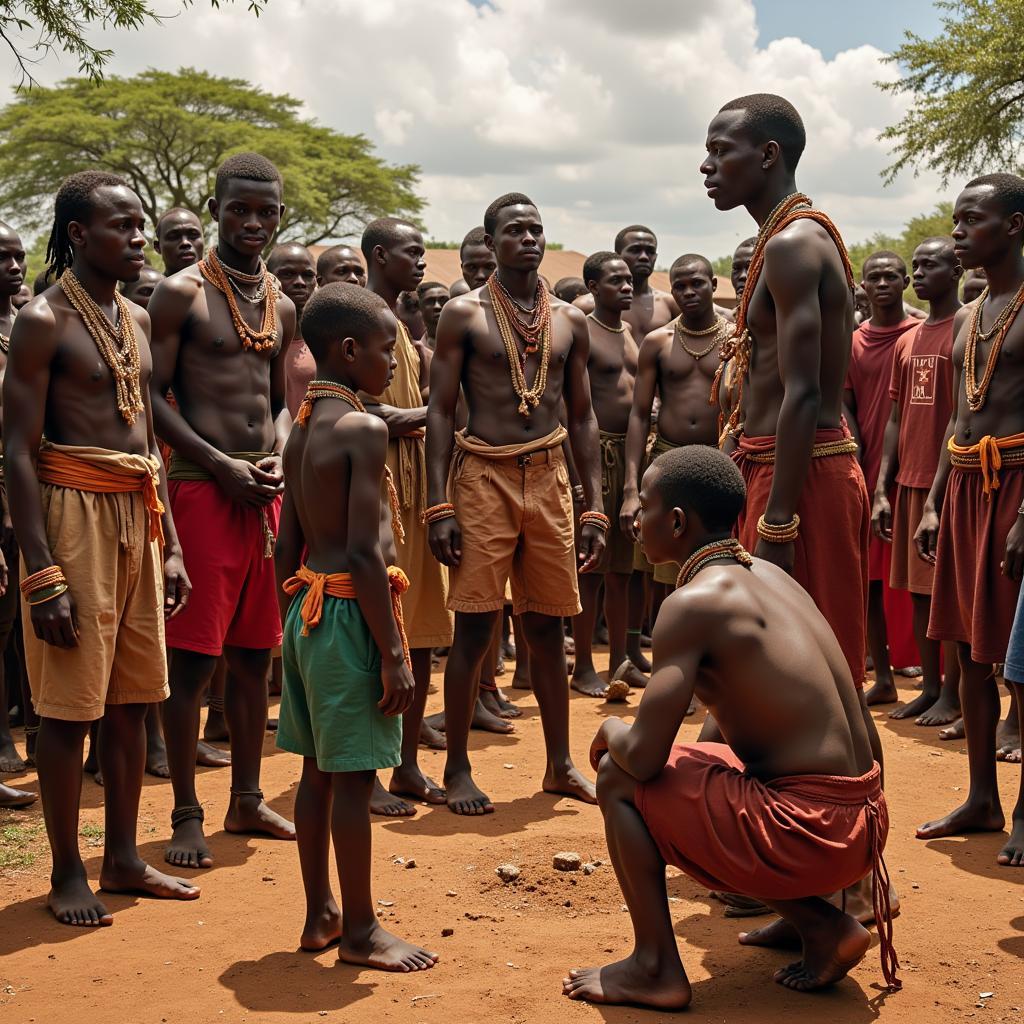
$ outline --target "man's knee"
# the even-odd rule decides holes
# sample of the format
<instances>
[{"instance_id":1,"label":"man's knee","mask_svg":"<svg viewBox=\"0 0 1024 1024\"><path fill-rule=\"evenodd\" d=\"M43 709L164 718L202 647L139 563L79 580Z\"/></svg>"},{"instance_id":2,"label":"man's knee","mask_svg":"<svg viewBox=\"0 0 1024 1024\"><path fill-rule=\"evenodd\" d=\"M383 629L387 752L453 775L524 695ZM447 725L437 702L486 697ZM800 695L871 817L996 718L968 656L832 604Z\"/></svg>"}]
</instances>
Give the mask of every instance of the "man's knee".
<instances>
[{"instance_id":1,"label":"man's knee","mask_svg":"<svg viewBox=\"0 0 1024 1024\"><path fill-rule=\"evenodd\" d=\"M603 810L613 801L624 799L632 802L636 784L635 780L616 764L609 753L602 760L599 766L596 783L596 789L599 805Z\"/></svg>"},{"instance_id":2,"label":"man's knee","mask_svg":"<svg viewBox=\"0 0 1024 1024\"><path fill-rule=\"evenodd\" d=\"M495 625L499 612L467 613L457 613L454 643L461 651L472 657L482 656L490 646L493 638Z\"/></svg>"},{"instance_id":3,"label":"man's knee","mask_svg":"<svg viewBox=\"0 0 1024 1024\"><path fill-rule=\"evenodd\" d=\"M563 621L560 617L530 612L523 614L522 619L524 634L531 648L535 650L544 650L546 644L561 649L563 641Z\"/></svg>"}]
</instances>

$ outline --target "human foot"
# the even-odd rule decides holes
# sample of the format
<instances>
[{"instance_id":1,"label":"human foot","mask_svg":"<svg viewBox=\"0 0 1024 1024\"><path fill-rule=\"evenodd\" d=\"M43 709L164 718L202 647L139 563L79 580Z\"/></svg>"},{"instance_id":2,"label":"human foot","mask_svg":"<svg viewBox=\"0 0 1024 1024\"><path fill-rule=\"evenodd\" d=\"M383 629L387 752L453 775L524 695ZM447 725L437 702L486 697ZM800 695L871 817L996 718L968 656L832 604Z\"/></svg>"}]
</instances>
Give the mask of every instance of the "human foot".
<instances>
[{"instance_id":1,"label":"human foot","mask_svg":"<svg viewBox=\"0 0 1024 1024\"><path fill-rule=\"evenodd\" d=\"M209 742L227 742L229 738L229 732L224 712L211 707L208 710L202 738Z\"/></svg>"},{"instance_id":2,"label":"human foot","mask_svg":"<svg viewBox=\"0 0 1024 1024\"><path fill-rule=\"evenodd\" d=\"M601 1004L632 1004L669 1011L684 1009L691 1002L691 989L681 962L677 959L675 964L658 964L647 967L641 966L635 954L621 961L600 967L573 969L563 981L563 994L572 999Z\"/></svg>"},{"instance_id":3,"label":"human foot","mask_svg":"<svg viewBox=\"0 0 1024 1024\"><path fill-rule=\"evenodd\" d=\"M1002 866L1024 867L1024 817L1019 819L1015 817L1013 823L1011 834L1008 841L997 856L997 863Z\"/></svg>"},{"instance_id":4,"label":"human foot","mask_svg":"<svg viewBox=\"0 0 1024 1024\"><path fill-rule=\"evenodd\" d=\"M590 781L572 764L566 768L555 770L549 768L544 778L542 785L544 792L566 796L592 804L597 804L595 784Z\"/></svg>"},{"instance_id":5,"label":"human foot","mask_svg":"<svg viewBox=\"0 0 1024 1024\"><path fill-rule=\"evenodd\" d=\"M319 952L338 942L341 936L342 916L333 896L327 903L314 914L308 913L300 938L300 949L310 952Z\"/></svg>"},{"instance_id":6,"label":"human foot","mask_svg":"<svg viewBox=\"0 0 1024 1024\"><path fill-rule=\"evenodd\" d=\"M159 778L170 778L170 773L167 758L166 747L162 736L147 737L147 748L145 768L146 773Z\"/></svg>"},{"instance_id":7,"label":"human foot","mask_svg":"<svg viewBox=\"0 0 1024 1024\"><path fill-rule=\"evenodd\" d=\"M213 858L206 842L203 830L203 819L199 817L189 817L173 825L172 837L165 853L165 861L172 866L180 868L210 868L213 864ZM175 818L172 813L172 823Z\"/></svg>"},{"instance_id":8,"label":"human foot","mask_svg":"<svg viewBox=\"0 0 1024 1024\"><path fill-rule=\"evenodd\" d=\"M109 926L114 922L112 916L105 906L91 890L84 877L77 877L59 882L52 881L46 904L61 924L84 927Z\"/></svg>"},{"instance_id":9,"label":"human foot","mask_svg":"<svg viewBox=\"0 0 1024 1024\"><path fill-rule=\"evenodd\" d=\"M570 688L590 698L605 698L607 691L607 684L593 668L587 670L577 667L570 680Z\"/></svg>"},{"instance_id":10,"label":"human foot","mask_svg":"<svg viewBox=\"0 0 1024 1024\"><path fill-rule=\"evenodd\" d=\"M940 696L938 700L923 714L916 719L915 724L919 726L931 727L945 725L956 722L960 717L961 711L958 701L949 700L944 696Z\"/></svg>"},{"instance_id":11,"label":"human foot","mask_svg":"<svg viewBox=\"0 0 1024 1024\"><path fill-rule=\"evenodd\" d=\"M757 929L739 934L739 943L746 946L754 946L768 948L791 949L801 949L802 945L800 936L795 927L783 918L779 918L769 924Z\"/></svg>"},{"instance_id":12,"label":"human foot","mask_svg":"<svg viewBox=\"0 0 1024 1024\"><path fill-rule=\"evenodd\" d=\"M208 767L229 767L231 763L231 757L230 753L223 751L200 738L197 744L196 762L197 766Z\"/></svg>"},{"instance_id":13,"label":"human foot","mask_svg":"<svg viewBox=\"0 0 1024 1024\"><path fill-rule=\"evenodd\" d=\"M436 750L445 750L447 746L445 737L442 732L432 726L425 721L423 721L420 728L419 743L429 749Z\"/></svg>"},{"instance_id":14,"label":"human foot","mask_svg":"<svg viewBox=\"0 0 1024 1024\"><path fill-rule=\"evenodd\" d=\"M923 670L921 666L907 666L900 668L895 668L893 671L894 674L905 678L917 679L923 676Z\"/></svg>"},{"instance_id":15,"label":"human foot","mask_svg":"<svg viewBox=\"0 0 1024 1024\"><path fill-rule=\"evenodd\" d=\"M396 972L412 972L430 969L438 962L440 956L398 938L376 924L367 936L358 940L342 934L339 944L339 959L348 963L380 970Z\"/></svg>"},{"instance_id":16,"label":"human foot","mask_svg":"<svg viewBox=\"0 0 1024 1024\"><path fill-rule=\"evenodd\" d=\"M931 695L922 693L922 694L889 713L888 717L893 720L904 720L910 718L916 718L931 708L936 703L937 698Z\"/></svg>"},{"instance_id":17,"label":"human foot","mask_svg":"<svg viewBox=\"0 0 1024 1024\"><path fill-rule=\"evenodd\" d=\"M522 710L505 698L500 689L490 690L481 687L479 695L480 701L486 710L497 717L505 719L514 719L522 717Z\"/></svg>"},{"instance_id":18,"label":"human foot","mask_svg":"<svg viewBox=\"0 0 1024 1024\"><path fill-rule=\"evenodd\" d=\"M250 793L232 793L224 823L225 830L232 833L264 835L281 840L295 840L294 824L271 809L263 800L262 793L254 791Z\"/></svg>"},{"instance_id":19,"label":"human foot","mask_svg":"<svg viewBox=\"0 0 1024 1024\"><path fill-rule=\"evenodd\" d=\"M898 702L899 696L895 684L890 679L878 681L865 693L865 702L869 706Z\"/></svg>"},{"instance_id":20,"label":"human foot","mask_svg":"<svg viewBox=\"0 0 1024 1024\"><path fill-rule=\"evenodd\" d=\"M917 829L916 838L925 840L978 832L1002 831L1005 823L1004 815L997 804L972 805L965 803L944 817L927 823Z\"/></svg>"},{"instance_id":21,"label":"human foot","mask_svg":"<svg viewBox=\"0 0 1024 1024\"><path fill-rule=\"evenodd\" d=\"M403 800L388 792L377 777L374 781L374 785L370 800L370 813L380 816L393 818L410 817L416 814L415 808Z\"/></svg>"},{"instance_id":22,"label":"human foot","mask_svg":"<svg viewBox=\"0 0 1024 1024\"><path fill-rule=\"evenodd\" d=\"M445 804L445 791L432 780L425 776L418 767L407 769L400 766L395 768L388 789L391 794L407 797L419 801L434 805Z\"/></svg>"},{"instance_id":23,"label":"human foot","mask_svg":"<svg viewBox=\"0 0 1024 1024\"><path fill-rule=\"evenodd\" d=\"M514 725L510 722L496 714L490 713L478 697L475 703L473 715L471 722L471 729L504 735L514 732Z\"/></svg>"},{"instance_id":24,"label":"human foot","mask_svg":"<svg viewBox=\"0 0 1024 1024\"><path fill-rule=\"evenodd\" d=\"M18 753L12 737L8 735L0 743L0 773L9 773L13 774L24 772L28 766Z\"/></svg>"},{"instance_id":25,"label":"human foot","mask_svg":"<svg viewBox=\"0 0 1024 1024\"><path fill-rule=\"evenodd\" d=\"M645 673L649 673L653 667L648 657L642 653L642 650L635 651L627 651L627 657L635 666Z\"/></svg>"},{"instance_id":26,"label":"human foot","mask_svg":"<svg viewBox=\"0 0 1024 1024\"><path fill-rule=\"evenodd\" d=\"M445 777L445 790L447 807L455 814L470 816L493 813L494 805L488 796L476 786L470 773L468 772Z\"/></svg>"},{"instance_id":27,"label":"human foot","mask_svg":"<svg viewBox=\"0 0 1024 1024\"><path fill-rule=\"evenodd\" d=\"M512 689L533 690L529 669L526 651L524 646L523 659L517 659L512 681L511 685Z\"/></svg>"},{"instance_id":28,"label":"human foot","mask_svg":"<svg viewBox=\"0 0 1024 1024\"><path fill-rule=\"evenodd\" d=\"M108 892L119 893L139 893L163 899L192 900L199 898L201 889L184 879L162 873L139 859L127 864L109 863L105 860L100 873L100 889Z\"/></svg>"},{"instance_id":29,"label":"human foot","mask_svg":"<svg viewBox=\"0 0 1024 1024\"><path fill-rule=\"evenodd\" d=\"M0 783L0 809L21 809L31 805L37 800L37 794L29 791L20 790Z\"/></svg>"},{"instance_id":30,"label":"human foot","mask_svg":"<svg viewBox=\"0 0 1024 1024\"><path fill-rule=\"evenodd\" d=\"M940 740L946 741L961 740L965 738L965 728L962 718L960 718L947 728L940 729L938 735Z\"/></svg>"},{"instance_id":31,"label":"human foot","mask_svg":"<svg viewBox=\"0 0 1024 1024\"><path fill-rule=\"evenodd\" d=\"M1019 727L1014 716L1000 722L996 734L996 760L1001 761L1019 763L1021 759L1021 740Z\"/></svg>"},{"instance_id":32,"label":"human foot","mask_svg":"<svg viewBox=\"0 0 1024 1024\"><path fill-rule=\"evenodd\" d=\"M774 975L775 982L796 991L807 992L817 990L833 984L845 977L864 957L871 944L871 937L865 928L848 915L844 915L836 923L804 937L804 959L778 970Z\"/></svg>"},{"instance_id":33,"label":"human foot","mask_svg":"<svg viewBox=\"0 0 1024 1024\"><path fill-rule=\"evenodd\" d=\"M612 677L613 681L621 680L627 683L630 687L641 688L645 688L648 683L648 678L631 659L627 659L618 666Z\"/></svg>"}]
</instances>

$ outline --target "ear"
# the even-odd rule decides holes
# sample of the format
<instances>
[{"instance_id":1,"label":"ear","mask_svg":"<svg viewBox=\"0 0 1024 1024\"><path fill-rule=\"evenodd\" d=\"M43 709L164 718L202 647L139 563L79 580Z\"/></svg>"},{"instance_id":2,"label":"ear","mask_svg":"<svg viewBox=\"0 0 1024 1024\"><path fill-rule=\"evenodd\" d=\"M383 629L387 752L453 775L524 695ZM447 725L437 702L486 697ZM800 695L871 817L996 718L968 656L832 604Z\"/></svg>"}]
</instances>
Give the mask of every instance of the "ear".
<instances>
[{"instance_id":1,"label":"ear","mask_svg":"<svg viewBox=\"0 0 1024 1024\"><path fill-rule=\"evenodd\" d=\"M214 197L208 198L207 208L214 222L218 222L219 214L219 201Z\"/></svg>"},{"instance_id":2,"label":"ear","mask_svg":"<svg viewBox=\"0 0 1024 1024\"><path fill-rule=\"evenodd\" d=\"M781 150L779 144L774 141L770 141L764 144L763 151L762 168L767 171L773 167L779 160L781 156Z\"/></svg>"},{"instance_id":3,"label":"ear","mask_svg":"<svg viewBox=\"0 0 1024 1024\"><path fill-rule=\"evenodd\" d=\"M160 244L158 234L154 231L151 241L152 249L157 253L161 253Z\"/></svg>"},{"instance_id":4,"label":"ear","mask_svg":"<svg viewBox=\"0 0 1024 1024\"><path fill-rule=\"evenodd\" d=\"M85 243L85 225L77 221L70 221L67 228L68 236L73 245L83 246Z\"/></svg>"},{"instance_id":5,"label":"ear","mask_svg":"<svg viewBox=\"0 0 1024 1024\"><path fill-rule=\"evenodd\" d=\"M1024 232L1024 214L1017 212L1011 215L1009 219L1009 234L1013 236L1017 236Z\"/></svg>"},{"instance_id":6,"label":"ear","mask_svg":"<svg viewBox=\"0 0 1024 1024\"><path fill-rule=\"evenodd\" d=\"M350 363L354 361L356 354L357 341L351 336L346 336L340 341L342 359Z\"/></svg>"},{"instance_id":7,"label":"ear","mask_svg":"<svg viewBox=\"0 0 1024 1024\"><path fill-rule=\"evenodd\" d=\"M717 292L718 281L717 276L713 275L711 278L711 288L713 295Z\"/></svg>"},{"instance_id":8,"label":"ear","mask_svg":"<svg viewBox=\"0 0 1024 1024\"><path fill-rule=\"evenodd\" d=\"M963 268L957 259L954 258L952 269L953 280L958 281L962 276L964 272Z\"/></svg>"},{"instance_id":9,"label":"ear","mask_svg":"<svg viewBox=\"0 0 1024 1024\"><path fill-rule=\"evenodd\" d=\"M673 537L677 539L681 538L687 529L688 521L685 511L677 507L672 509L673 523Z\"/></svg>"},{"instance_id":10,"label":"ear","mask_svg":"<svg viewBox=\"0 0 1024 1024\"><path fill-rule=\"evenodd\" d=\"M492 252L496 252L494 239L492 235L485 233L484 238L484 243L487 248Z\"/></svg>"},{"instance_id":11,"label":"ear","mask_svg":"<svg viewBox=\"0 0 1024 1024\"><path fill-rule=\"evenodd\" d=\"M596 298L597 292L599 285L599 281L592 280L586 283L587 288L590 294Z\"/></svg>"},{"instance_id":12,"label":"ear","mask_svg":"<svg viewBox=\"0 0 1024 1024\"><path fill-rule=\"evenodd\" d=\"M381 266L387 265L387 252L382 245L375 245L371 254L373 261Z\"/></svg>"}]
</instances>

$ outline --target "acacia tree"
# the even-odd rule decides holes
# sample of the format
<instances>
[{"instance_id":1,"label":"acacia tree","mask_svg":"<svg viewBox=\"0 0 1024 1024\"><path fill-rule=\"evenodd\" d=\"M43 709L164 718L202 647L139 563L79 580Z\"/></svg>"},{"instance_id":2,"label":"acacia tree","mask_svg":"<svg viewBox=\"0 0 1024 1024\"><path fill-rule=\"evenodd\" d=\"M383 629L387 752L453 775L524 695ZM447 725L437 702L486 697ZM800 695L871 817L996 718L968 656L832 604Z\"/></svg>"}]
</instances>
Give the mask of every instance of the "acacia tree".
<instances>
[{"instance_id":1,"label":"acacia tree","mask_svg":"<svg viewBox=\"0 0 1024 1024\"><path fill-rule=\"evenodd\" d=\"M1024 36L1024 4L1017 0L938 0L936 6L944 11L942 34L930 41L908 31L903 44L886 59L899 65L905 76L894 82L877 83L884 91L909 98L909 109L900 121L883 132L880 138L894 143L895 160L886 170L886 181L892 181L902 170L928 168L938 172L946 185L951 177L971 176L985 168L1010 169L1019 165L1024 136L1024 63L1021 59L1021 41Z\"/></svg>"},{"instance_id":2,"label":"acacia tree","mask_svg":"<svg viewBox=\"0 0 1024 1024\"><path fill-rule=\"evenodd\" d=\"M389 165L374 154L372 143L363 135L345 135L300 116L301 102L291 96L270 94L242 80L221 78L190 69L172 73L150 70L132 78L110 77L98 85L85 78L70 79L53 88L33 88L0 111L0 210L27 235L40 230L50 221L51 208L41 197L52 195L66 175L85 168L103 169L123 176L139 195L151 224L172 205L192 209L204 221L206 201L213 191L215 169L226 156L245 150L257 150L277 164L284 178L286 211L277 238L309 244L358 232L367 221L386 214L414 217L424 204L415 191L419 170L415 165Z\"/></svg>"}]
</instances>

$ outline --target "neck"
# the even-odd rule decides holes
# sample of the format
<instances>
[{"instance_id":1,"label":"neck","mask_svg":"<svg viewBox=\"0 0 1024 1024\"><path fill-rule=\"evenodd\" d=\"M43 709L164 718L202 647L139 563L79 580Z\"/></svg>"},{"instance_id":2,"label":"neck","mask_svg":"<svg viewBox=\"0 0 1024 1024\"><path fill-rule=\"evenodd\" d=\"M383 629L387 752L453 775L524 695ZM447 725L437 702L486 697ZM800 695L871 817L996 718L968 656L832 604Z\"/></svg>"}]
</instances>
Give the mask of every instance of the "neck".
<instances>
[{"instance_id":1,"label":"neck","mask_svg":"<svg viewBox=\"0 0 1024 1024\"><path fill-rule=\"evenodd\" d=\"M368 290L378 295L383 299L394 314L398 317L398 298L402 290L389 281L385 277L377 268L373 267L369 272L366 286Z\"/></svg>"},{"instance_id":2,"label":"neck","mask_svg":"<svg viewBox=\"0 0 1024 1024\"><path fill-rule=\"evenodd\" d=\"M9 319L14 315L13 300L13 296L7 295L0 295L0 319Z\"/></svg>"},{"instance_id":3,"label":"neck","mask_svg":"<svg viewBox=\"0 0 1024 1024\"><path fill-rule=\"evenodd\" d=\"M759 195L744 205L748 212L760 227L764 224L771 212L784 198L797 191L794 174L784 173L777 181L767 184Z\"/></svg>"},{"instance_id":4,"label":"neck","mask_svg":"<svg viewBox=\"0 0 1024 1024\"><path fill-rule=\"evenodd\" d=\"M612 328L617 328L621 327L622 321L622 312L619 308L614 309L610 309L595 302L594 317L602 324Z\"/></svg>"},{"instance_id":5,"label":"neck","mask_svg":"<svg viewBox=\"0 0 1024 1024\"><path fill-rule=\"evenodd\" d=\"M733 535L726 533L718 534L710 533L704 533L699 538L691 539L686 545L686 550L681 552L678 561L681 566L686 564L693 556L703 548L715 543L731 540Z\"/></svg>"},{"instance_id":6,"label":"neck","mask_svg":"<svg viewBox=\"0 0 1024 1024\"><path fill-rule=\"evenodd\" d=\"M1024 254L1015 247L1005 253L1001 259L992 265L985 265L984 269L986 274L990 295L997 296L1012 295L1020 286L1024 278Z\"/></svg>"},{"instance_id":7,"label":"neck","mask_svg":"<svg viewBox=\"0 0 1024 1024\"><path fill-rule=\"evenodd\" d=\"M905 314L902 299L899 304L885 307L872 306L870 321L872 326L883 328L896 326L905 319Z\"/></svg>"},{"instance_id":8,"label":"neck","mask_svg":"<svg viewBox=\"0 0 1024 1024\"><path fill-rule=\"evenodd\" d=\"M688 316L685 312L681 312L682 323L687 328L691 330L703 330L712 326L715 322L717 316L713 304L705 310L701 311L692 316Z\"/></svg>"},{"instance_id":9,"label":"neck","mask_svg":"<svg viewBox=\"0 0 1024 1024\"><path fill-rule=\"evenodd\" d=\"M514 298L527 305L534 299L537 291L538 270L519 270L503 266L499 266L496 271L497 278L508 293Z\"/></svg>"},{"instance_id":10,"label":"neck","mask_svg":"<svg viewBox=\"0 0 1024 1024\"><path fill-rule=\"evenodd\" d=\"M929 301L929 315L926 322L932 323L946 319L956 313L961 307L957 286L953 288L947 293Z\"/></svg>"},{"instance_id":11,"label":"neck","mask_svg":"<svg viewBox=\"0 0 1024 1024\"><path fill-rule=\"evenodd\" d=\"M359 386L354 380L343 371L332 371L318 366L315 378L315 380L339 385L355 392L359 392Z\"/></svg>"},{"instance_id":12,"label":"neck","mask_svg":"<svg viewBox=\"0 0 1024 1024\"><path fill-rule=\"evenodd\" d=\"M641 295L646 295L652 293L649 276L642 278L636 278L634 281L634 297Z\"/></svg>"},{"instance_id":13,"label":"neck","mask_svg":"<svg viewBox=\"0 0 1024 1024\"><path fill-rule=\"evenodd\" d=\"M73 263L71 269L85 290L97 304L111 306L114 302L114 295L118 283L117 279L108 277L100 273L82 259L76 258Z\"/></svg>"},{"instance_id":14,"label":"neck","mask_svg":"<svg viewBox=\"0 0 1024 1024\"><path fill-rule=\"evenodd\" d=\"M239 272L249 274L257 274L259 267L260 255L250 256L244 255L233 249L223 241L219 240L216 249L216 253L221 262Z\"/></svg>"}]
</instances>

